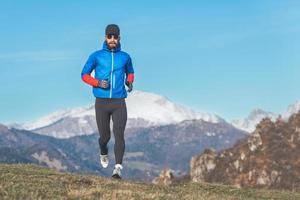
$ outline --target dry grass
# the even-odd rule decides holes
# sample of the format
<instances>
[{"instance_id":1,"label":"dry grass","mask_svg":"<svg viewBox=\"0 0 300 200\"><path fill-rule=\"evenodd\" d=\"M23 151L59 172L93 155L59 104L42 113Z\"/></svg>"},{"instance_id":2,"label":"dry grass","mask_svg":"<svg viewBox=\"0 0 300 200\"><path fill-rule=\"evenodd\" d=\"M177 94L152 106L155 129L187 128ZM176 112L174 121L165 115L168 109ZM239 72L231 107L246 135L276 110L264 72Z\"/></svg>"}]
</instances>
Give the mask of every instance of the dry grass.
<instances>
[{"instance_id":1,"label":"dry grass","mask_svg":"<svg viewBox=\"0 0 300 200\"><path fill-rule=\"evenodd\" d=\"M273 199L287 200L300 199L300 193L296 193L285 191L250 189L239 189L229 186L217 184L182 183L170 186L161 186L145 183L135 182L123 180L117 180L94 176L84 176L76 174L64 173L60 173L53 170L32 165L14 165L2 164L0 167L0 195L1 199L100 199L125 200L134 199L138 200L143 199L157 199L164 200L168 199L177 200L181 200L185 199L190 200L234 200L238 199L242 200Z\"/></svg>"}]
</instances>

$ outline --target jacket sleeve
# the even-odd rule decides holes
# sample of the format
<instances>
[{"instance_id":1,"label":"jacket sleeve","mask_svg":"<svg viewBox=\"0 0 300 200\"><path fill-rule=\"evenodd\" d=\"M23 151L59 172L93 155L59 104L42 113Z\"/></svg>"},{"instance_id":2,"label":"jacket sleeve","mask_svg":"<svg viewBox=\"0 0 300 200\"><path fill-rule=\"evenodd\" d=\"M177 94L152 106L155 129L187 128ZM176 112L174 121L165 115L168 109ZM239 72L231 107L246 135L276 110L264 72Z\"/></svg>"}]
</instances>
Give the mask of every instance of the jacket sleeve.
<instances>
[{"instance_id":1,"label":"jacket sleeve","mask_svg":"<svg viewBox=\"0 0 300 200\"><path fill-rule=\"evenodd\" d=\"M132 64L131 58L129 56L129 58L126 65L126 80L131 83L133 83L134 79L134 70Z\"/></svg>"},{"instance_id":2,"label":"jacket sleeve","mask_svg":"<svg viewBox=\"0 0 300 200\"><path fill-rule=\"evenodd\" d=\"M94 70L95 66L95 58L93 53L92 55L90 55L82 70L81 75L81 79L86 83L92 86L97 87L99 83L99 80L96 79L90 75L93 70Z\"/></svg>"}]
</instances>

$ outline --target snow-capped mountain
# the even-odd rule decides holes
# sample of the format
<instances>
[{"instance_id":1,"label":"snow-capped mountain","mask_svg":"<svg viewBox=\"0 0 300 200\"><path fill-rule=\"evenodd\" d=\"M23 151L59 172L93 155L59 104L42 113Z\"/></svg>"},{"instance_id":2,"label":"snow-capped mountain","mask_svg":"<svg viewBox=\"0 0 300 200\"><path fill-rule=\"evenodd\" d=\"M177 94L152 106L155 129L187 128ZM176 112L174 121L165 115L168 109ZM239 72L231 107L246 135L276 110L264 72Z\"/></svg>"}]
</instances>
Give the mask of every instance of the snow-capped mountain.
<instances>
[{"instance_id":1,"label":"snow-capped mountain","mask_svg":"<svg viewBox=\"0 0 300 200\"><path fill-rule=\"evenodd\" d=\"M236 126L235 127L248 132L250 133L250 132L254 131L256 126L263 118L268 117L273 120L275 120L278 116L277 114L270 112L265 111L260 109L253 109L255 110L251 111L249 115L244 119L237 119L232 121L232 125Z\"/></svg>"},{"instance_id":2,"label":"snow-capped mountain","mask_svg":"<svg viewBox=\"0 0 300 200\"><path fill-rule=\"evenodd\" d=\"M10 127L12 126L16 128L28 130L34 130L43 127L48 126L64 118L68 117L73 118L77 118L82 120L78 121L83 124L88 122L87 121L82 119L86 116L93 116L94 114L94 109L93 111L94 106L89 106L91 107L84 107L69 109L58 111L52 113L46 116L40 118L35 121L22 124L11 124Z\"/></svg>"},{"instance_id":3,"label":"snow-capped mountain","mask_svg":"<svg viewBox=\"0 0 300 200\"><path fill-rule=\"evenodd\" d=\"M283 119L288 119L292 114L297 113L300 109L300 100L298 101L293 104L289 105L287 110L286 112L282 114Z\"/></svg>"},{"instance_id":4,"label":"snow-capped mountain","mask_svg":"<svg viewBox=\"0 0 300 200\"><path fill-rule=\"evenodd\" d=\"M279 114L262 110L263 109L255 109L244 119L240 119L234 120L230 123L235 127L248 132L250 133L255 130L256 125L264 118L267 117L274 121L281 115L282 119L287 120L292 114L297 113L300 109L300 101L297 101L296 103L289 105L286 111L281 114Z\"/></svg>"},{"instance_id":5,"label":"snow-capped mountain","mask_svg":"<svg viewBox=\"0 0 300 200\"><path fill-rule=\"evenodd\" d=\"M178 123L185 120L197 119L201 119L208 122L217 123L224 120L217 116L218 115L197 112L190 109L174 103L170 101L167 97L165 97L152 93L138 91L134 91L131 95L128 96L128 100L126 98L129 119L130 118L136 119L141 118L147 121L151 122L152 125L157 125Z\"/></svg>"},{"instance_id":6,"label":"snow-capped mountain","mask_svg":"<svg viewBox=\"0 0 300 200\"><path fill-rule=\"evenodd\" d=\"M144 127L164 125L178 123L186 120L199 119L213 123L223 122L224 120L217 115L197 112L172 102L166 97L153 93L138 91L134 91L128 95L126 102L128 115L127 128L134 127ZM95 109L93 104L92 106L69 109L55 112L32 122L21 124L11 124L10 127L29 130L42 134L52 136L59 138L66 138L78 135L92 134L97 131L97 128L95 118Z\"/></svg>"}]
</instances>

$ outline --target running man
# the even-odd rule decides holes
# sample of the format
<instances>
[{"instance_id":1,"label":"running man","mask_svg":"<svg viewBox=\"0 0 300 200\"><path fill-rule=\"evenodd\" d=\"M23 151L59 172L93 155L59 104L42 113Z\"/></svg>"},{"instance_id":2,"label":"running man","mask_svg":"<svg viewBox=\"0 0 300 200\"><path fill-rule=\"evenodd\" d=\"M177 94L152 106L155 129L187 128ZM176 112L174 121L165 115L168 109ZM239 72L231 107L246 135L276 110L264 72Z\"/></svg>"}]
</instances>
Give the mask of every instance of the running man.
<instances>
[{"instance_id":1,"label":"running man","mask_svg":"<svg viewBox=\"0 0 300 200\"><path fill-rule=\"evenodd\" d=\"M108 147L107 145L111 137L110 124L110 119L112 116L113 126L113 131L115 139L114 149L115 157L115 164L112 177L115 178L121 179L121 171L123 168L122 164L125 147L124 133L127 120L127 109L125 99L127 96L127 92L131 92L133 88L134 72L130 55L121 50L120 37L120 30L117 24L108 24L105 30L105 40L103 44L103 49L93 52L89 57L81 72L81 77L83 81L93 87L93 94L95 97L95 108L96 120L99 133L100 161L103 168L107 168L109 163L108 154ZM95 78L90 75L93 70L95 70ZM124 89L126 84L128 90Z\"/></svg>"}]
</instances>

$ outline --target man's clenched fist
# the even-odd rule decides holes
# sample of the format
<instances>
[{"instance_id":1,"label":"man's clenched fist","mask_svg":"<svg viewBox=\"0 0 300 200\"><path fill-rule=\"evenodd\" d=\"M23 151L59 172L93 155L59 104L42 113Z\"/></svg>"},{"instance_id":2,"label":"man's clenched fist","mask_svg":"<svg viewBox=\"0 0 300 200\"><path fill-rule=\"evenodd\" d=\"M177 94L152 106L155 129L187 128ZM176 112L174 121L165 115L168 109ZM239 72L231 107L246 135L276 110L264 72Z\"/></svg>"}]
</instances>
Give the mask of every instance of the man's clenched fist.
<instances>
[{"instance_id":1,"label":"man's clenched fist","mask_svg":"<svg viewBox=\"0 0 300 200\"><path fill-rule=\"evenodd\" d=\"M126 91L131 92L133 88L133 84L131 82L127 81L125 83L128 88L128 90Z\"/></svg>"},{"instance_id":2,"label":"man's clenched fist","mask_svg":"<svg viewBox=\"0 0 300 200\"><path fill-rule=\"evenodd\" d=\"M109 87L109 82L106 80L99 80L98 85L98 87L100 87L104 89L110 88Z\"/></svg>"}]
</instances>

